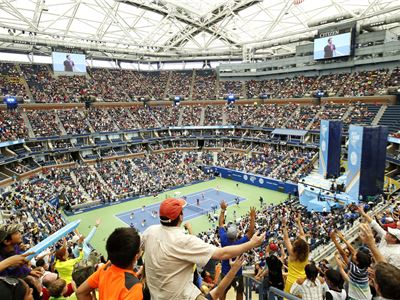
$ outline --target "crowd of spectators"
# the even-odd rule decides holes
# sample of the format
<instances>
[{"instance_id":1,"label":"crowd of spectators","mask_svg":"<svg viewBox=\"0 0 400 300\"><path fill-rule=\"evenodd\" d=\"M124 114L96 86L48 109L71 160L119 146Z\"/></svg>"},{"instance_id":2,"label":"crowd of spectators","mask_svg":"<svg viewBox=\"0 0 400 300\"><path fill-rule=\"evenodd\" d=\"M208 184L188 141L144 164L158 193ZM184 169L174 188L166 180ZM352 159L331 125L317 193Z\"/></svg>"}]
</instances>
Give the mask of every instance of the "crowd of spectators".
<instances>
[{"instance_id":1,"label":"crowd of spectators","mask_svg":"<svg viewBox=\"0 0 400 300\"><path fill-rule=\"evenodd\" d=\"M27 97L27 95L24 84L22 75L14 64L10 63L0 63L0 81L1 95L4 96L10 95L25 98Z\"/></svg>"},{"instance_id":2,"label":"crowd of spectators","mask_svg":"<svg viewBox=\"0 0 400 300\"><path fill-rule=\"evenodd\" d=\"M81 134L90 133L89 125L88 124L83 112L78 110L79 109L73 108L75 109L67 110L56 110L62 125L67 133L68 134Z\"/></svg>"},{"instance_id":3,"label":"crowd of spectators","mask_svg":"<svg viewBox=\"0 0 400 300\"><path fill-rule=\"evenodd\" d=\"M99 101L113 102L125 102L130 100L128 95L126 93L127 89L124 80L124 76L117 70L117 74L106 69L89 68L89 73L93 79L96 84L96 89L97 97Z\"/></svg>"},{"instance_id":4,"label":"crowd of spectators","mask_svg":"<svg viewBox=\"0 0 400 300\"><path fill-rule=\"evenodd\" d=\"M182 108L181 106L182 112L182 126L196 126L200 125L201 117L203 109L201 106L183 106Z\"/></svg>"},{"instance_id":5,"label":"crowd of spectators","mask_svg":"<svg viewBox=\"0 0 400 300\"><path fill-rule=\"evenodd\" d=\"M373 219L366 211L372 211L376 206L381 207L387 205L384 203L370 202L359 205L336 209L332 208L330 212L320 212L308 211L301 205L295 196L278 205L265 205L260 196L260 207L256 210L252 208L249 215L238 217L235 212L236 205L229 207L222 201L220 215L209 215L209 220L212 225L208 230L198 234L199 238L218 247L224 244L224 234L231 232L230 238L231 242L241 243L251 229L251 217L255 220L254 230L265 232L267 242L264 247L255 248L246 254L247 265L253 267L256 280L263 282L265 291L270 287L274 287L299 297L318 300L327 299L347 299L347 295L353 299L372 299L372 294L385 296L385 299L396 299L400 289L394 286L400 284L400 255L398 251L400 246L400 222L399 218L400 208L399 203L393 202L388 209ZM318 249L329 244L332 239L340 253L335 256L336 263L327 260L315 261L314 257L319 253ZM348 232L355 226L359 226L359 238L361 245L358 252L362 251L366 255L358 254L356 249L346 240L343 233ZM362 290L356 280L361 280L361 273L366 274L366 289ZM389 287L384 292L376 286L383 286L383 280ZM377 234L376 238L381 242L376 243L371 227ZM346 245L346 249L342 249L340 241ZM358 294L354 289L355 284L359 287ZM360 296L361 291L370 296ZM206 266L207 274L212 271ZM368 260L366 266L361 265ZM361 220L366 222L358 225ZM260 292L257 286L252 286ZM343 256L343 261L338 257ZM216 274L214 268L212 274ZM370 260L373 255L374 261ZM370 278L368 282L368 273Z\"/></svg>"},{"instance_id":6,"label":"crowd of spectators","mask_svg":"<svg viewBox=\"0 0 400 300\"><path fill-rule=\"evenodd\" d=\"M243 90L245 82L241 81L219 81L219 98L226 98L228 94L233 94L238 98L242 96L244 96Z\"/></svg>"},{"instance_id":7,"label":"crowd of spectators","mask_svg":"<svg viewBox=\"0 0 400 300\"><path fill-rule=\"evenodd\" d=\"M194 82L192 100L212 100L216 99L217 90L216 92L217 83L216 74L215 70L212 69L208 70L195 70L195 77Z\"/></svg>"},{"instance_id":8,"label":"crowd of spectators","mask_svg":"<svg viewBox=\"0 0 400 300\"><path fill-rule=\"evenodd\" d=\"M386 94L386 84L389 77L389 70L385 69L376 69L378 70L356 72L351 74L347 82L343 86L341 91L341 95L345 97L358 96L370 96L382 94Z\"/></svg>"},{"instance_id":9,"label":"crowd of spectators","mask_svg":"<svg viewBox=\"0 0 400 300\"><path fill-rule=\"evenodd\" d=\"M11 63L0 63L1 74L0 81L3 96L7 94L28 97L24 84L25 80L35 102L50 103L79 102L82 96L94 96L99 101L131 101L146 97L157 100L162 100L166 97L181 95L186 99L190 98L191 85L193 84L192 100L211 100L216 99L218 86L218 97L222 98L231 93L238 97L257 98L261 95L266 95L273 98L311 97L319 90L326 92L326 96L368 96L388 93L386 88L397 86L399 77L398 67L393 70L381 69L339 74L329 74L318 76L297 76L289 78L261 80L239 81L217 81L216 74L214 69L165 71L139 71L116 69L110 69L88 68L88 74L84 76L67 76L53 75L49 66L37 64L22 64L18 66Z\"/></svg>"},{"instance_id":10,"label":"crowd of spectators","mask_svg":"<svg viewBox=\"0 0 400 300\"><path fill-rule=\"evenodd\" d=\"M166 90L167 96L167 97L172 98L170 97L180 96L184 98L185 99L189 99L191 86L192 85L193 71L191 70L184 70L182 71L177 71L171 72L167 91Z\"/></svg>"},{"instance_id":11,"label":"crowd of spectators","mask_svg":"<svg viewBox=\"0 0 400 300\"><path fill-rule=\"evenodd\" d=\"M230 207L222 201L219 217L209 213L210 229L197 236L210 246L202 245L215 252L206 259L197 261L197 267L203 269L201 273L192 268L190 272L202 279L202 284L194 283L198 294L207 293L214 288L218 298L224 295L229 286L210 279L218 277L219 272L236 283L238 296L243 290L240 275L231 277L226 268L230 256L217 251L234 251L245 252L245 260L239 257L240 266L231 265L235 274L243 266L254 268L255 279L264 282L264 288L275 287L297 296L309 295L309 299L322 300L329 295L339 293L339 299L345 299L347 295L353 299L360 291L367 297L358 299L371 299L372 294L380 295L387 299L397 299L400 284L400 219L400 205L392 199L365 203L357 207L332 208L329 212L308 211L301 205L296 197L290 196L288 200L278 205L267 205L261 196L259 209L251 208L248 216L237 216L235 210L239 203ZM13 185L11 192L4 193L0 207L1 211L9 211L8 223L19 227L0 226L0 275L7 276L13 275L24 279L28 284L34 282L33 287L38 293L37 299L45 299L44 294L49 293L51 297L60 297L76 290L73 286L66 288L67 284L76 279L78 300L87 289L96 289L93 277L83 283L93 270L82 279L72 274L77 270L73 266L92 251L87 244L99 225L99 220L87 239L79 235L68 236L64 243L56 243L53 253L46 251L43 265L40 256L34 260L31 267L10 267L9 256L24 262L25 256L19 257L23 249L28 249L65 225L60 212L49 203L58 193L61 201L72 205L84 202L85 192L92 200L111 201L118 195L134 193L139 195L157 193L170 187L205 179L207 175L195 166L200 160L211 161L214 155L210 152L201 156L196 152L173 152L148 155L142 158L109 162L100 161L94 166L77 166L71 169L49 169L40 176ZM325 247L332 240L339 252L335 257L336 264L326 261L313 261L320 247ZM252 163L252 158L240 164L244 157L237 153L220 152L217 159L225 161L232 157L230 165L248 171L247 166ZM154 284L154 266L147 256L146 262L150 264L147 274L146 285L153 297L158 289ZM359 235L362 245L358 250L346 240L345 236L356 226L360 227ZM280 152L282 162L312 153L291 151ZM376 207L390 206L373 220L369 213ZM148 255L149 247L148 240L154 227L142 234ZM184 262L197 253L192 250L186 255L177 254L177 259ZM151 257L156 260L164 248L150 249ZM10 239L16 252L9 252L5 246ZM110 255L112 248L108 239L107 244L109 259L114 260L117 256ZM100 295L110 289L99 282ZM264 149L266 155L279 150L268 147ZM160 208L160 219L171 215ZM121 239L119 248L133 244ZM221 271L216 266L219 260L225 261ZM380 243L376 242L372 230L376 232ZM136 255L141 241L137 241L137 250L131 253ZM190 224L185 224L185 228L192 233ZM23 229L23 237L18 231L20 225ZM165 238L165 234L160 236L160 243ZM179 227L182 222L170 224ZM346 250L338 241L344 241ZM160 269L157 276L164 276ZM54 266L51 255L55 255ZM215 259L206 265L210 258ZM51 281L47 276L55 277ZM360 221L367 221L359 226ZM372 277L369 283L368 274ZM175 216L179 218L179 210Z\"/></svg>"},{"instance_id":12,"label":"crowd of spectators","mask_svg":"<svg viewBox=\"0 0 400 300\"><path fill-rule=\"evenodd\" d=\"M41 111L35 110L26 112L26 114L30 123L35 136L39 137L42 136L60 136L61 134L60 125L57 120L57 117L55 111Z\"/></svg>"},{"instance_id":13,"label":"crowd of spectators","mask_svg":"<svg viewBox=\"0 0 400 300\"><path fill-rule=\"evenodd\" d=\"M297 110L292 114L292 118L288 120L288 121L285 125L286 128L299 129L307 129L308 125L313 121L316 115L317 115L321 108L321 106L317 105L313 105L315 106L300 106L298 110Z\"/></svg>"},{"instance_id":14,"label":"crowd of spectators","mask_svg":"<svg viewBox=\"0 0 400 300\"><path fill-rule=\"evenodd\" d=\"M16 111L0 111L0 141L6 141L15 140L27 137L27 128L22 117L20 112Z\"/></svg>"},{"instance_id":15,"label":"crowd of spectators","mask_svg":"<svg viewBox=\"0 0 400 300\"><path fill-rule=\"evenodd\" d=\"M47 65L29 65L23 64L20 66L33 97L34 101L40 103L52 103L69 102L69 100L65 93L64 87L59 86L56 78L52 74Z\"/></svg>"},{"instance_id":16,"label":"crowd of spectators","mask_svg":"<svg viewBox=\"0 0 400 300\"><path fill-rule=\"evenodd\" d=\"M208 105L205 109L205 113L204 124L205 126L222 125L223 125L223 115L226 109L225 106L220 106Z\"/></svg>"}]
</instances>

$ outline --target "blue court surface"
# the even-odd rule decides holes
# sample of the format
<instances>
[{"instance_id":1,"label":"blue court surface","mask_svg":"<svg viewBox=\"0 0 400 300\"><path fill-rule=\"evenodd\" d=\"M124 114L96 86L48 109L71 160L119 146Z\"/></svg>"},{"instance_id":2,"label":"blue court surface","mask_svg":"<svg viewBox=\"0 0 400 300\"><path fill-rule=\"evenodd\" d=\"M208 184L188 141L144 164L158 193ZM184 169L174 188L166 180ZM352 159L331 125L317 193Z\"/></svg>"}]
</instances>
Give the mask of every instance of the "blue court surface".
<instances>
[{"instance_id":1,"label":"blue court surface","mask_svg":"<svg viewBox=\"0 0 400 300\"><path fill-rule=\"evenodd\" d=\"M245 200L245 198L211 188L193 194L181 195L177 191L173 197L186 199L188 204L184 209L184 220L187 220L201 216L220 208L220 203L223 199L229 206L235 203L235 198L237 198L241 201ZM158 216L160 203L155 203L155 204L141 208L128 211L114 215L129 226L134 227L142 232L151 225L160 224ZM199 205L197 205L197 201L199 201ZM156 216L153 212L157 212ZM144 219L145 223L143 224Z\"/></svg>"}]
</instances>

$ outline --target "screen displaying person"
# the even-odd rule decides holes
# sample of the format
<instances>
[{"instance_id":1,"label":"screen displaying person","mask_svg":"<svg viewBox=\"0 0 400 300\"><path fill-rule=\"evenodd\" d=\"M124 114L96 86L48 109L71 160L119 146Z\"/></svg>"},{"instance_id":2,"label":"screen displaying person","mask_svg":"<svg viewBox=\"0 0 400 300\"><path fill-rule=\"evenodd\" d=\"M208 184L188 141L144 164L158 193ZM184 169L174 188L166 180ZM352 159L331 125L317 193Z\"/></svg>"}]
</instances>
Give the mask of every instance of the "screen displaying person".
<instances>
[{"instance_id":1,"label":"screen displaying person","mask_svg":"<svg viewBox=\"0 0 400 300\"><path fill-rule=\"evenodd\" d=\"M334 44L333 43L332 38L329 38L327 42L328 43L324 48L324 58L331 58L335 56L336 56L336 48Z\"/></svg>"},{"instance_id":2,"label":"screen displaying person","mask_svg":"<svg viewBox=\"0 0 400 300\"><path fill-rule=\"evenodd\" d=\"M73 60L71 58L69 54L66 55L66 60L64 62L64 71L67 72L73 72L74 70L74 65L75 65Z\"/></svg>"}]
</instances>

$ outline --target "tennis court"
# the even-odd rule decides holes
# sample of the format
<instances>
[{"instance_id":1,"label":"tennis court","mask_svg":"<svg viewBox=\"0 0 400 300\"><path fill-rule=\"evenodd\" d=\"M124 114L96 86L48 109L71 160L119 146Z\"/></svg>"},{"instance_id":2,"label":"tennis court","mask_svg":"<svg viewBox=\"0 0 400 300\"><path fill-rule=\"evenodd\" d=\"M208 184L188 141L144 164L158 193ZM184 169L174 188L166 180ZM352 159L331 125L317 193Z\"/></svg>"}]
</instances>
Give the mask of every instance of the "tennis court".
<instances>
[{"instance_id":1,"label":"tennis court","mask_svg":"<svg viewBox=\"0 0 400 300\"><path fill-rule=\"evenodd\" d=\"M267 205L271 203L276 204L280 203L287 198L286 194L240 183L237 187L237 182L228 179L216 178L216 179L179 188L179 189L167 191L161 194L157 197L150 196L108 206L94 210L71 216L65 216L70 221L81 219L81 223L78 229L80 233L87 235L96 221L96 219L101 219L101 225L92 240L91 244L100 252L105 254L105 244L106 238L110 235L114 228L126 226L131 223L129 216L130 212L135 211L140 211L144 205L147 209L153 207L158 209L160 202L166 198L174 196L177 191L179 196L193 196L186 199L192 201L191 204L196 204L196 197L200 192L200 206L208 207L212 206L210 202L202 203L201 194L204 191L210 191L205 193L205 197L214 199L218 204L223 197L227 197L224 200L230 203L227 210L227 222L233 220L233 215L235 210L237 216L247 215L251 206L259 207L259 196L263 197ZM190 220L195 234L206 230L213 225L209 223L207 215L188 209L184 214L184 221L189 220L188 216L193 215ZM232 204L232 197L228 198L229 195L238 196L241 201L239 207ZM128 213L127 223L116 215L120 215ZM134 216L134 220L140 228L141 219L138 217ZM149 226L151 218L151 208L146 219ZM158 217L153 220L155 224L159 224ZM219 196L216 195L215 190L219 187ZM218 207L217 214L219 213L219 205Z\"/></svg>"},{"instance_id":2,"label":"tennis court","mask_svg":"<svg viewBox=\"0 0 400 300\"><path fill-rule=\"evenodd\" d=\"M187 201L187 205L184 209L184 219L189 220L207 214L212 211L216 211L219 207L220 202L223 200L229 205L233 205L236 198L239 202L245 200L245 198L212 188L211 188L194 193L182 195L180 191L174 192L174 197L182 198ZM123 222L129 226L134 227L142 232L148 227L155 224L159 224L158 214L160 203L156 203L149 206L144 206L144 207L126 211L126 212L116 214L115 217L119 218Z\"/></svg>"}]
</instances>

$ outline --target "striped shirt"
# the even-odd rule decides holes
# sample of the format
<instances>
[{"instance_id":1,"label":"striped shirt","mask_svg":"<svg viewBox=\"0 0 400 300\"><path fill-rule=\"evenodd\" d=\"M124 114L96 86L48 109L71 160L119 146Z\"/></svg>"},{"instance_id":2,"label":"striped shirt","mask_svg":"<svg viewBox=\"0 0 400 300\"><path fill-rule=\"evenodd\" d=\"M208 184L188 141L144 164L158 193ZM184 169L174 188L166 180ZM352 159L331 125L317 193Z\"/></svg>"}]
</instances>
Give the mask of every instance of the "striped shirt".
<instances>
[{"instance_id":1,"label":"striped shirt","mask_svg":"<svg viewBox=\"0 0 400 300\"><path fill-rule=\"evenodd\" d=\"M372 298L371 291L370 292L368 273L367 268L362 269L350 261L349 266L349 270L348 274L349 278L349 284L348 295L350 299L354 299L367 300Z\"/></svg>"},{"instance_id":2,"label":"striped shirt","mask_svg":"<svg viewBox=\"0 0 400 300\"><path fill-rule=\"evenodd\" d=\"M302 284L298 284L297 282L294 283L291 288L290 293L296 296L298 296L302 298L302 300L323 300L325 294L328 289L328 287L326 283L320 283L322 282L318 279L315 280L315 283L311 281L307 278Z\"/></svg>"}]
</instances>

